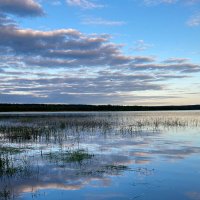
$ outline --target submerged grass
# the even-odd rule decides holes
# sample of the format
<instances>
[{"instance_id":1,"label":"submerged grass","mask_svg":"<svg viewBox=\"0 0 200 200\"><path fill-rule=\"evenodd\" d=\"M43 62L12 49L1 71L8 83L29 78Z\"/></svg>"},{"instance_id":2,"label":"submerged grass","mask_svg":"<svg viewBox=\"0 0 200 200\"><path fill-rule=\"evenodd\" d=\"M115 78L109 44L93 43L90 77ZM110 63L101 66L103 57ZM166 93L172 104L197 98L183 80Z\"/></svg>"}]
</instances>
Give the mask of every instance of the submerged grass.
<instances>
[{"instance_id":1,"label":"submerged grass","mask_svg":"<svg viewBox=\"0 0 200 200\"><path fill-rule=\"evenodd\" d=\"M83 151L85 150L78 150L74 152L70 152L69 155L68 159L69 161L70 162L80 162L86 159L90 159L95 155L91 154L88 154L90 153Z\"/></svg>"},{"instance_id":2,"label":"submerged grass","mask_svg":"<svg viewBox=\"0 0 200 200\"><path fill-rule=\"evenodd\" d=\"M79 162L79 163L83 161L83 160L87 160L92 158L93 157L95 156L93 154L89 154L89 153L82 149L74 151L68 151L64 152L60 151L56 152L51 152L47 154L44 154L43 157L51 161L52 162L58 162L56 163L60 162L65 163L75 162Z\"/></svg>"},{"instance_id":3,"label":"submerged grass","mask_svg":"<svg viewBox=\"0 0 200 200\"><path fill-rule=\"evenodd\" d=\"M96 176L113 175L118 175L125 171L130 170L131 170L128 166L124 165L119 165L111 164L109 165L104 165L96 166L98 167L91 169L93 170L89 169L85 168L85 169L79 172L78 175L89 176Z\"/></svg>"},{"instance_id":4,"label":"submerged grass","mask_svg":"<svg viewBox=\"0 0 200 200\"><path fill-rule=\"evenodd\" d=\"M118 170L116 171L128 170L129 168L127 166L123 165L106 165L105 168L109 170Z\"/></svg>"},{"instance_id":5,"label":"submerged grass","mask_svg":"<svg viewBox=\"0 0 200 200\"><path fill-rule=\"evenodd\" d=\"M23 157L19 155L21 157L15 158L16 154L21 153L21 150L19 150L14 148L10 148L4 147L6 148L3 148L4 151L5 152L0 154L0 178L5 177L15 177L13 176L25 177L31 174L31 170L29 164L29 163L26 157Z\"/></svg>"},{"instance_id":6,"label":"submerged grass","mask_svg":"<svg viewBox=\"0 0 200 200\"><path fill-rule=\"evenodd\" d=\"M0 158L0 177L7 176L12 176L18 172L19 170L19 168L14 166L14 163L12 158L8 158L10 157L8 155L4 156L1 155Z\"/></svg>"},{"instance_id":7,"label":"submerged grass","mask_svg":"<svg viewBox=\"0 0 200 200\"><path fill-rule=\"evenodd\" d=\"M26 151L28 149L26 148L20 148L12 147L8 146L10 147L2 146L4 147L0 146L0 154L18 154Z\"/></svg>"},{"instance_id":8,"label":"submerged grass","mask_svg":"<svg viewBox=\"0 0 200 200\"><path fill-rule=\"evenodd\" d=\"M6 188L2 188L4 189L0 189L0 199L5 200L10 200L11 198L11 192Z\"/></svg>"}]
</instances>

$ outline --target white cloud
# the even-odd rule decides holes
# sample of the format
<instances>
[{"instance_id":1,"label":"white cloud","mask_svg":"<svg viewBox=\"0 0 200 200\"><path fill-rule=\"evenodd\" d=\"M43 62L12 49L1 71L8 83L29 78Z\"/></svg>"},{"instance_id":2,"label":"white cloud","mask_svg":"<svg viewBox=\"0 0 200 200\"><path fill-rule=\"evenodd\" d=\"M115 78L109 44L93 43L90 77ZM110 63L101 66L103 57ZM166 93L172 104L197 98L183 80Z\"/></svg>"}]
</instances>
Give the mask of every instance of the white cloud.
<instances>
[{"instance_id":1,"label":"white cloud","mask_svg":"<svg viewBox=\"0 0 200 200\"><path fill-rule=\"evenodd\" d=\"M93 25L98 25L113 26L120 26L125 24L125 23L124 21L120 21L108 20L101 18L97 18L87 17L89 18L85 18L82 20L82 24Z\"/></svg>"},{"instance_id":2,"label":"white cloud","mask_svg":"<svg viewBox=\"0 0 200 200\"><path fill-rule=\"evenodd\" d=\"M137 40L135 43L133 48L130 48L136 51L143 51L148 49L154 45L150 44L147 43L143 40Z\"/></svg>"},{"instance_id":3,"label":"white cloud","mask_svg":"<svg viewBox=\"0 0 200 200\"><path fill-rule=\"evenodd\" d=\"M189 59L187 58L169 58L169 59L162 61L165 63L184 63L189 61Z\"/></svg>"},{"instance_id":4,"label":"white cloud","mask_svg":"<svg viewBox=\"0 0 200 200\"><path fill-rule=\"evenodd\" d=\"M186 5L192 5L196 4L200 2L200 0L144 0L144 2L143 0L144 4L149 6L163 4L171 4L178 3L182 3Z\"/></svg>"},{"instance_id":5,"label":"white cloud","mask_svg":"<svg viewBox=\"0 0 200 200\"><path fill-rule=\"evenodd\" d=\"M183 5L187 8L188 7L193 7L197 6L200 2L200 0L143 0L144 5L147 6L156 6L162 4L168 4L168 5L172 4L176 4ZM199 13L195 14L189 18L189 19L186 23L188 26L192 27L199 26L200 24L200 11Z\"/></svg>"},{"instance_id":6,"label":"white cloud","mask_svg":"<svg viewBox=\"0 0 200 200\"><path fill-rule=\"evenodd\" d=\"M61 5L62 4L61 1L57 0L54 0L54 2L53 0L51 4L57 6Z\"/></svg>"},{"instance_id":7,"label":"white cloud","mask_svg":"<svg viewBox=\"0 0 200 200\"><path fill-rule=\"evenodd\" d=\"M145 5L157 5L162 3L166 4L170 4L175 3L179 0L144 0Z\"/></svg>"},{"instance_id":8,"label":"white cloud","mask_svg":"<svg viewBox=\"0 0 200 200\"><path fill-rule=\"evenodd\" d=\"M199 26L200 24L200 13L198 13L194 15L187 21L187 25L192 27Z\"/></svg>"},{"instance_id":9,"label":"white cloud","mask_svg":"<svg viewBox=\"0 0 200 200\"><path fill-rule=\"evenodd\" d=\"M103 5L95 3L95 2L87 0L66 0L67 4L71 6L76 6L86 9L100 8L104 6Z\"/></svg>"}]
</instances>

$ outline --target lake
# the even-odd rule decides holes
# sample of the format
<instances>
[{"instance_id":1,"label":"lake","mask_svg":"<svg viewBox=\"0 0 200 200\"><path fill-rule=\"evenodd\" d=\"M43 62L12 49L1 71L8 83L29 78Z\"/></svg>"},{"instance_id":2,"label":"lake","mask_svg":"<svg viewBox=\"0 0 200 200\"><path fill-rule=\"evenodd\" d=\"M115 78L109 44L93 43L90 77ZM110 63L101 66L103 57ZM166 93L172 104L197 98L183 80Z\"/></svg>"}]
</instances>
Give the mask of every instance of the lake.
<instances>
[{"instance_id":1,"label":"lake","mask_svg":"<svg viewBox=\"0 0 200 200\"><path fill-rule=\"evenodd\" d=\"M48 113L4 113L0 114L0 199L5 200L77 200L136 200L169 200L173 199L190 200L200 200L200 111L169 111L165 112L74 112Z\"/></svg>"}]
</instances>

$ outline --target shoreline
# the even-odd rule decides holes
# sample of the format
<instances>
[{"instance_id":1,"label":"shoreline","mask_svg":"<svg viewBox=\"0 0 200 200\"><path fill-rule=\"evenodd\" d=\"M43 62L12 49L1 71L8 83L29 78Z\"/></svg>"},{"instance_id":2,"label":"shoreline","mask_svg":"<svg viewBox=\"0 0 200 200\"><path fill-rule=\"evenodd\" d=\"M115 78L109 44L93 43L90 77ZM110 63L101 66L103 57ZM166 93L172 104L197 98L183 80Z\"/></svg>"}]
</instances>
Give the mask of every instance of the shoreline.
<instances>
[{"instance_id":1,"label":"shoreline","mask_svg":"<svg viewBox=\"0 0 200 200\"><path fill-rule=\"evenodd\" d=\"M200 105L182 105L176 106L178 105L162 106L133 106L113 105L83 105L79 104L75 105L71 104L0 104L0 113L4 113L25 112L39 112L43 113L47 112L56 113L73 112L71 113L78 112L130 112L135 111L135 112L139 111L143 111L147 112L152 111L196 111L200 110Z\"/></svg>"}]
</instances>

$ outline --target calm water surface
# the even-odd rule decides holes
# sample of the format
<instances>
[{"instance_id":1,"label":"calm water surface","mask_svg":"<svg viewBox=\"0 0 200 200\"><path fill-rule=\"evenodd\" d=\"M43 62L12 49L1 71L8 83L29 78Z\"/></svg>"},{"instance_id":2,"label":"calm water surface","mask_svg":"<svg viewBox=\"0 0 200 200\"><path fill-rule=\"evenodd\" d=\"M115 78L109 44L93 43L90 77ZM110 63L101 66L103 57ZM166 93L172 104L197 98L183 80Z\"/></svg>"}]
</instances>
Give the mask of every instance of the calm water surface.
<instances>
[{"instance_id":1,"label":"calm water surface","mask_svg":"<svg viewBox=\"0 0 200 200\"><path fill-rule=\"evenodd\" d=\"M0 114L0 199L4 200L34 200L74 200L78 199L93 200L113 200L136 200L169 200L173 199L190 200L200 200L200 111L179 112L95 112L89 113L85 112L79 113L24 113Z\"/></svg>"}]
</instances>

